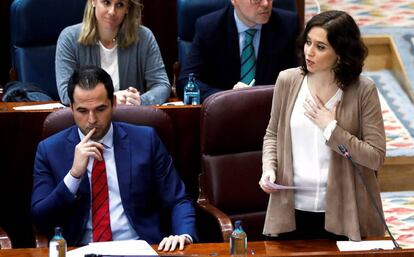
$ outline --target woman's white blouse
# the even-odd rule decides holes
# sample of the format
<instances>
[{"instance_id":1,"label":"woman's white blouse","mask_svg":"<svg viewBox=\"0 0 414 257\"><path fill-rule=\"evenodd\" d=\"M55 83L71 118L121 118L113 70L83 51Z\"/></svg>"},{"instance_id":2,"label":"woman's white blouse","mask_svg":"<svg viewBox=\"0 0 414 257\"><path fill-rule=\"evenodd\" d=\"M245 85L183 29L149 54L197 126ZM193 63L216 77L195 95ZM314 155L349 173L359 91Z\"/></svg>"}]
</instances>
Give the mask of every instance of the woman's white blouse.
<instances>
[{"instance_id":1,"label":"woman's white blouse","mask_svg":"<svg viewBox=\"0 0 414 257\"><path fill-rule=\"evenodd\" d=\"M332 122L326 127L325 132L304 115L305 111L304 106L305 100L308 99L315 103L308 86L306 76L302 84L291 115L290 123L292 142L293 170L294 174L294 185L300 187L305 187L308 189L299 190L295 190L295 209L313 212L325 212L325 198L329 164L331 156L331 150L325 143L329 138L336 125L336 121ZM338 88L335 94L324 106L330 110L334 107L335 103L341 100L342 94L342 90Z\"/></svg>"},{"instance_id":2,"label":"woman's white blouse","mask_svg":"<svg viewBox=\"0 0 414 257\"><path fill-rule=\"evenodd\" d=\"M106 48L99 40L100 49L101 67L101 68L105 70L111 77L112 81L113 81L114 91L119 91L120 87L119 77L118 58L118 50L117 45L110 49Z\"/></svg>"}]
</instances>

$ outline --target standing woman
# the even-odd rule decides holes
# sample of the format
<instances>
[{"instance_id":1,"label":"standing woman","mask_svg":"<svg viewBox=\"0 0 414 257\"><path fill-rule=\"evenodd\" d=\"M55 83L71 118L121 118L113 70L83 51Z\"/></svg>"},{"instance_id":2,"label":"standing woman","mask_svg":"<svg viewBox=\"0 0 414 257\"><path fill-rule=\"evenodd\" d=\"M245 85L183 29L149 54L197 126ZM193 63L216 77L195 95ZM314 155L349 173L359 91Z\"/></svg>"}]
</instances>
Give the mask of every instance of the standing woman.
<instances>
[{"instance_id":1,"label":"standing woman","mask_svg":"<svg viewBox=\"0 0 414 257\"><path fill-rule=\"evenodd\" d=\"M384 236L384 229L381 220L369 199L369 194L356 174L352 164L338 151L338 145L344 144L361 170L370 192L375 199L376 205L382 210L379 187L375 171L379 170L385 158L385 135L382 114L378 94L373 81L360 75L368 50L362 41L358 27L352 17L341 11L328 11L312 17L300 38L302 67L282 71L277 80L274 92L270 119L264 139L263 148L263 174L259 183L262 189L270 195L263 234L283 238L296 239L319 238L343 239L347 238L357 241L366 236ZM300 190L275 190L268 186L270 182L307 188Z\"/></svg>"},{"instance_id":2,"label":"standing woman","mask_svg":"<svg viewBox=\"0 0 414 257\"><path fill-rule=\"evenodd\" d=\"M67 92L68 81L75 68L86 65L97 65L109 73L113 81L118 104L153 105L164 103L169 96L171 89L159 48L154 36L149 29L141 25L141 12L143 7L139 0L87 0L82 23L67 27L61 33L57 42L56 57L56 75L58 91L61 100L65 105L70 103Z\"/></svg>"}]
</instances>

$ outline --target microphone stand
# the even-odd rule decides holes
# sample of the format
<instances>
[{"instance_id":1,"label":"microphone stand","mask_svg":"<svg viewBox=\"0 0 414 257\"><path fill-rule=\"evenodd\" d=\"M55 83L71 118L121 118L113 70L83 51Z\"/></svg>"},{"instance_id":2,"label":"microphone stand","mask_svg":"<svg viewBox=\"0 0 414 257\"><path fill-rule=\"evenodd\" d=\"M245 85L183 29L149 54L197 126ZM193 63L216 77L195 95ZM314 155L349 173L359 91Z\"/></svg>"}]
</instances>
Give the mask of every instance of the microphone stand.
<instances>
[{"instance_id":1,"label":"microphone stand","mask_svg":"<svg viewBox=\"0 0 414 257\"><path fill-rule=\"evenodd\" d=\"M402 249L399 245L398 243L393 236L386 222L384 217L379 209L379 208L375 202L374 198L365 181L363 177L362 178L362 173L361 171L354 161L344 144L340 144L338 147L341 152L346 158L350 160L358 176L362 182L367 192L371 202L378 214L392 241L394 245L394 249Z\"/></svg>"}]
</instances>

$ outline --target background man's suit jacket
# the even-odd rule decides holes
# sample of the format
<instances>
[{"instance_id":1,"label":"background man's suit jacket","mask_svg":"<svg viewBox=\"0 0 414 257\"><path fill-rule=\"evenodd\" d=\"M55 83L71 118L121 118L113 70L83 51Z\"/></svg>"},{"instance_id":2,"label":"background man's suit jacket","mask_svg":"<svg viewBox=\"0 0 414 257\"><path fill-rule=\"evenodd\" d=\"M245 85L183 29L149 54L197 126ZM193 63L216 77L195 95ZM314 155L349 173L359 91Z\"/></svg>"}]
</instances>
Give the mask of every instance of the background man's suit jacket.
<instances>
[{"instance_id":1,"label":"background man's suit jacket","mask_svg":"<svg viewBox=\"0 0 414 257\"><path fill-rule=\"evenodd\" d=\"M171 234L189 234L197 241L195 229L195 212L192 204L185 192L185 187L174 167L171 158L154 130L148 127L141 127L123 123L113 122L114 151L118 180L122 203L127 217L130 223L140 237L150 243L159 243L162 237ZM77 127L73 126L50 137L39 143L35 160L32 199L32 215L38 229L45 232L52 232L54 225L63 227L64 235L69 245L79 245L83 237L91 206L90 187L88 178L84 177L75 198L64 183L63 179L70 169L73 161L75 147L80 141ZM168 213L167 217L161 213Z\"/></svg>"},{"instance_id":2,"label":"background man's suit jacket","mask_svg":"<svg viewBox=\"0 0 414 257\"><path fill-rule=\"evenodd\" d=\"M190 52L186 60L182 60L180 76L177 87L177 93L181 98L183 95L183 90L187 82L189 73L195 73L198 85L200 86L201 100L203 100L210 95L219 91L231 89L240 79L240 58L239 41L237 29L234 17L234 9L232 5L201 17L196 22L195 34ZM296 41L299 31L299 23L296 13L278 9L273 9L269 22L262 26L260 42L257 59L256 72L256 85L266 85L275 84L279 72L285 69L297 66L296 49Z\"/></svg>"}]
</instances>

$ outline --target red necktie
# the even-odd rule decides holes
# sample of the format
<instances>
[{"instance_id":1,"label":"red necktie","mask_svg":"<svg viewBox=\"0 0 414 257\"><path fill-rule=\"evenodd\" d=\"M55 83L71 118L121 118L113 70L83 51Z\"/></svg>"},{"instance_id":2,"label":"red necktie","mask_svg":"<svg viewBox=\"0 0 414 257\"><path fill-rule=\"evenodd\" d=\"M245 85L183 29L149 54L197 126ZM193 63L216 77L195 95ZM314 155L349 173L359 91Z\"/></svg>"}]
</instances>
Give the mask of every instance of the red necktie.
<instances>
[{"instance_id":1,"label":"red necktie","mask_svg":"<svg viewBox=\"0 0 414 257\"><path fill-rule=\"evenodd\" d=\"M111 241L112 239L112 233L110 225L109 201L108 192L108 188L106 171L105 160L99 161L95 159L93 164L92 173L92 224L93 240L94 242ZM102 157L103 159L103 155L101 151Z\"/></svg>"}]
</instances>

